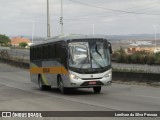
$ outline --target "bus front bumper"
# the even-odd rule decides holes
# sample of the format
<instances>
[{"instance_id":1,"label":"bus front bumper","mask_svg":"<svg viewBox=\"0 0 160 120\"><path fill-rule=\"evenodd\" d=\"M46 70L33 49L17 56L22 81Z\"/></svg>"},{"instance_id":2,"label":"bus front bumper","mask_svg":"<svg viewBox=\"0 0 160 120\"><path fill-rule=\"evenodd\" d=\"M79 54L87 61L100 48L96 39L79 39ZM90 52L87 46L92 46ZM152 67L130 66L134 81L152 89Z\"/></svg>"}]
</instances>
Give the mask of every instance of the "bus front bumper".
<instances>
[{"instance_id":1,"label":"bus front bumper","mask_svg":"<svg viewBox=\"0 0 160 120\"><path fill-rule=\"evenodd\" d=\"M72 88L89 88L99 86L107 86L111 85L112 81L111 82L111 77L107 78L108 79L104 78L100 79L96 80L98 79L89 80L85 80L79 79L75 80L75 79L70 80L68 84L67 83L65 87Z\"/></svg>"}]
</instances>

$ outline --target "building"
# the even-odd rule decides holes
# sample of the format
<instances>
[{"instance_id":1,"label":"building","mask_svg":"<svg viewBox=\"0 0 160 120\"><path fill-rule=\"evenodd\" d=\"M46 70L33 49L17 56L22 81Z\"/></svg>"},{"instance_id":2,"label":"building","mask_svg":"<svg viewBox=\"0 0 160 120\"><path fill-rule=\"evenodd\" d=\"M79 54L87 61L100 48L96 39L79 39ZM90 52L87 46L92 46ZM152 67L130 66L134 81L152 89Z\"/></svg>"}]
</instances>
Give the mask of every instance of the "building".
<instances>
[{"instance_id":1,"label":"building","mask_svg":"<svg viewBox=\"0 0 160 120\"><path fill-rule=\"evenodd\" d=\"M143 51L148 53L152 53L155 52L153 53L158 52L160 51L160 48L156 47L158 48L152 47L131 47L127 49L127 52L132 54L133 53L138 52L142 52Z\"/></svg>"},{"instance_id":2,"label":"building","mask_svg":"<svg viewBox=\"0 0 160 120\"><path fill-rule=\"evenodd\" d=\"M154 53L160 52L160 48L156 48L155 50L154 48Z\"/></svg>"},{"instance_id":3,"label":"building","mask_svg":"<svg viewBox=\"0 0 160 120\"><path fill-rule=\"evenodd\" d=\"M13 37L15 38L11 38L11 42L12 46L19 46L19 43L24 42L28 43L26 44L31 44L31 42L28 38L18 37Z\"/></svg>"}]
</instances>

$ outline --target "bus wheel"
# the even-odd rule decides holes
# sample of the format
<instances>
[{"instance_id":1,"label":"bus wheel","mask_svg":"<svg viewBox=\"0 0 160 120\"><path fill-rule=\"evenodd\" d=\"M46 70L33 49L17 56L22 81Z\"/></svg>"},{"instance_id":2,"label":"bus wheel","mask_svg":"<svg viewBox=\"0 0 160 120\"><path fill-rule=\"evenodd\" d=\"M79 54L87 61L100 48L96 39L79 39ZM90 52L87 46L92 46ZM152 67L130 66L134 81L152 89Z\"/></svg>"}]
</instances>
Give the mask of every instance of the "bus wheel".
<instances>
[{"instance_id":1,"label":"bus wheel","mask_svg":"<svg viewBox=\"0 0 160 120\"><path fill-rule=\"evenodd\" d=\"M47 90L51 90L51 86L47 86Z\"/></svg>"},{"instance_id":2,"label":"bus wheel","mask_svg":"<svg viewBox=\"0 0 160 120\"><path fill-rule=\"evenodd\" d=\"M38 82L39 88L42 90L46 90L46 86L44 85L43 84L42 77L40 75Z\"/></svg>"},{"instance_id":3,"label":"bus wheel","mask_svg":"<svg viewBox=\"0 0 160 120\"><path fill-rule=\"evenodd\" d=\"M100 93L101 89L101 85L100 87L93 87L94 92L96 93Z\"/></svg>"},{"instance_id":4,"label":"bus wheel","mask_svg":"<svg viewBox=\"0 0 160 120\"><path fill-rule=\"evenodd\" d=\"M68 93L67 92L67 88L65 88L62 80L61 77L58 77L58 88L59 88L61 93L64 94Z\"/></svg>"}]
</instances>

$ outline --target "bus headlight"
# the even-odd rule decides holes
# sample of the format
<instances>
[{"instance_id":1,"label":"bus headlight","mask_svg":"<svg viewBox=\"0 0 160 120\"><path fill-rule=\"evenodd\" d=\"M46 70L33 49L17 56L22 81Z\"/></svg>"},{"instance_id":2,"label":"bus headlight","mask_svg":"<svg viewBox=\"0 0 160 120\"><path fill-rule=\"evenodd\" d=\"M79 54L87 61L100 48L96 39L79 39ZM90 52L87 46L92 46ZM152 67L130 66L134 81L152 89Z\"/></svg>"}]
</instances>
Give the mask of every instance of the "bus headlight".
<instances>
[{"instance_id":1,"label":"bus headlight","mask_svg":"<svg viewBox=\"0 0 160 120\"><path fill-rule=\"evenodd\" d=\"M111 76L111 72L107 73L104 77L105 78L107 78Z\"/></svg>"},{"instance_id":2,"label":"bus headlight","mask_svg":"<svg viewBox=\"0 0 160 120\"><path fill-rule=\"evenodd\" d=\"M70 78L73 79L79 79L79 77L73 74L70 74Z\"/></svg>"}]
</instances>

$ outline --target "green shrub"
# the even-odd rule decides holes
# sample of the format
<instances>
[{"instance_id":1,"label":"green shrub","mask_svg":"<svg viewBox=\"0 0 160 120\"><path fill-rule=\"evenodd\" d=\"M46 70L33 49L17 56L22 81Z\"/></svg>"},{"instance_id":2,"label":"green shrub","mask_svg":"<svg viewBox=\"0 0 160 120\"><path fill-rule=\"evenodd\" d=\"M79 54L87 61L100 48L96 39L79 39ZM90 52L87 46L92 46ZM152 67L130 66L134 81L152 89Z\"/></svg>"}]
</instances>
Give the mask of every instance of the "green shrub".
<instances>
[{"instance_id":1,"label":"green shrub","mask_svg":"<svg viewBox=\"0 0 160 120\"><path fill-rule=\"evenodd\" d=\"M25 48L28 44L26 42L22 42L18 44L20 45L19 46L23 48Z\"/></svg>"},{"instance_id":2,"label":"green shrub","mask_svg":"<svg viewBox=\"0 0 160 120\"><path fill-rule=\"evenodd\" d=\"M154 54L150 54L146 56L147 58L147 59L146 63L150 65L155 64L156 58Z\"/></svg>"},{"instance_id":3,"label":"green shrub","mask_svg":"<svg viewBox=\"0 0 160 120\"><path fill-rule=\"evenodd\" d=\"M156 53L148 53L144 51L138 52L131 54L126 54L124 49L122 48L120 48L120 49L116 51L113 53L113 57L114 57L116 62L121 63L127 63L142 64L150 64L148 65L159 64L160 66L160 52Z\"/></svg>"}]
</instances>

